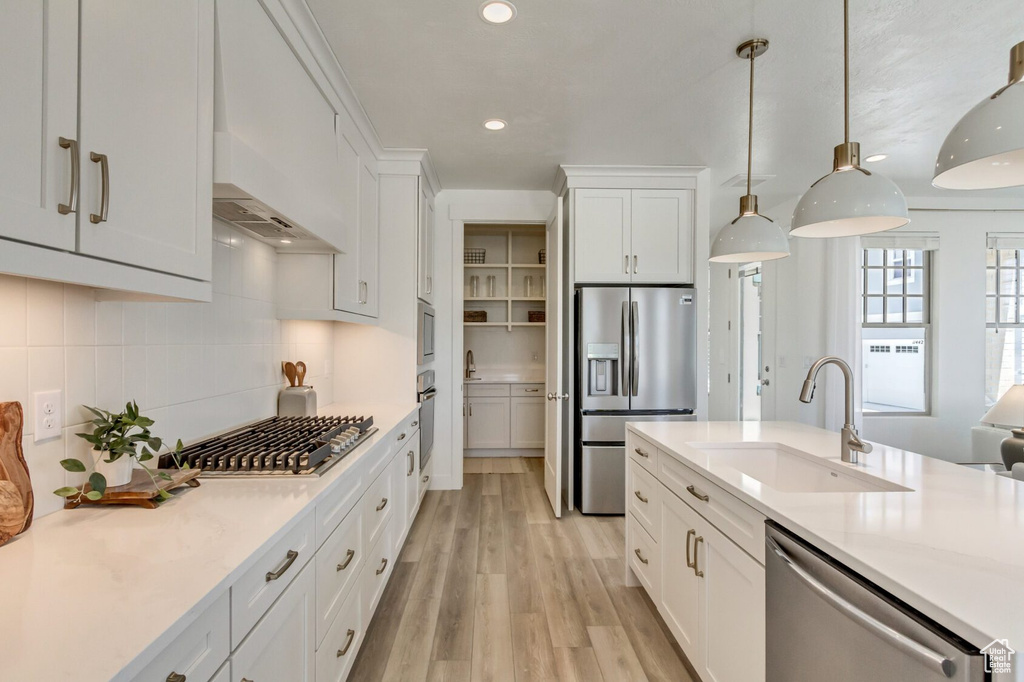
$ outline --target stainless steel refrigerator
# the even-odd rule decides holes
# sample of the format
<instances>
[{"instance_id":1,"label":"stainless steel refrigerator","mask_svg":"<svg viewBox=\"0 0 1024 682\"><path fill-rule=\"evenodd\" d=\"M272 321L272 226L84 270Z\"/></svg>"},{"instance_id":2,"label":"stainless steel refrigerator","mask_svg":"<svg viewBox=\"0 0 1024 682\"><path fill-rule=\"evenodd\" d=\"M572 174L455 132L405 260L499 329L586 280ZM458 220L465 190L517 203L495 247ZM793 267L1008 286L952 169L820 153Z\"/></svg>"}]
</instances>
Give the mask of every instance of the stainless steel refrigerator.
<instances>
[{"instance_id":1,"label":"stainless steel refrigerator","mask_svg":"<svg viewBox=\"0 0 1024 682\"><path fill-rule=\"evenodd\" d=\"M578 286L576 290L576 393L578 400L575 457L575 503L583 513L625 514L625 423L631 421L693 421L697 395L696 300L692 286L634 286L630 287Z\"/></svg>"}]
</instances>

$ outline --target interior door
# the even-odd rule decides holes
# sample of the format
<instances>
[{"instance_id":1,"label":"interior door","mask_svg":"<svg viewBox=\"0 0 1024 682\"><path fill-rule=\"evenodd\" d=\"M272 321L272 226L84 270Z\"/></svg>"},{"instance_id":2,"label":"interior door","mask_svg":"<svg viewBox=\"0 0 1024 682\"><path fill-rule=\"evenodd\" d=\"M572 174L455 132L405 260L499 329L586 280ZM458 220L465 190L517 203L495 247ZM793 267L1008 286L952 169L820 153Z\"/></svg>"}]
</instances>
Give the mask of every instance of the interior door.
<instances>
[{"instance_id":1,"label":"interior door","mask_svg":"<svg viewBox=\"0 0 1024 682\"><path fill-rule=\"evenodd\" d=\"M68 250L75 249L76 215L69 210L72 193L72 172L77 144L77 89L78 4L76 0L52 0L46 3L12 1L0 3L0 74L0 186L0 213L4 218L0 228L0 236ZM60 204L67 205L62 214L58 208ZM61 137L68 141L61 147Z\"/></svg>"},{"instance_id":2,"label":"interior door","mask_svg":"<svg viewBox=\"0 0 1024 682\"><path fill-rule=\"evenodd\" d=\"M557 209L547 223L546 260L547 264L546 339L546 382L547 400L545 409L544 480L545 489L556 518L561 517L562 487L562 458L564 415L566 404L563 382L563 287L561 267L561 247L563 234L562 203L558 202Z\"/></svg>"},{"instance_id":3,"label":"interior door","mask_svg":"<svg viewBox=\"0 0 1024 682\"><path fill-rule=\"evenodd\" d=\"M80 18L80 123L82 160L80 250L89 255L196 279L209 280L212 245L212 133L213 122L214 0L82 0Z\"/></svg>"}]
</instances>

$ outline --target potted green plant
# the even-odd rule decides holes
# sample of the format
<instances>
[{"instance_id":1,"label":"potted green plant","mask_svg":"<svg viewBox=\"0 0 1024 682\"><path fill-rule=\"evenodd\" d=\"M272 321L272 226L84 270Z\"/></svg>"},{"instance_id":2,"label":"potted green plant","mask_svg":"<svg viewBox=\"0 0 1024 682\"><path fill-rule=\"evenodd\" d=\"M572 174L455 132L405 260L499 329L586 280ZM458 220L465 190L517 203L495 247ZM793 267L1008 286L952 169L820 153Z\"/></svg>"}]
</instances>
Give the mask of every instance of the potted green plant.
<instances>
[{"instance_id":1,"label":"potted green plant","mask_svg":"<svg viewBox=\"0 0 1024 682\"><path fill-rule=\"evenodd\" d=\"M140 414L138 405L133 401L126 404L123 412L115 413L93 407L83 406L96 416L92 421L93 431L75 434L93 445L92 473L87 477L91 490L85 493L84 488L62 487L53 492L63 498L99 500L108 487L127 485L131 480L134 463L138 462L159 490L161 499L167 499L170 495L160 487L158 480L170 480L170 476L165 472L152 469L146 465L164 445L162 439L152 435L150 429L155 421ZM66 471L84 473L89 469L85 463L75 457L59 462ZM182 468L178 456L184 446L179 438L172 454L178 468Z\"/></svg>"}]
</instances>

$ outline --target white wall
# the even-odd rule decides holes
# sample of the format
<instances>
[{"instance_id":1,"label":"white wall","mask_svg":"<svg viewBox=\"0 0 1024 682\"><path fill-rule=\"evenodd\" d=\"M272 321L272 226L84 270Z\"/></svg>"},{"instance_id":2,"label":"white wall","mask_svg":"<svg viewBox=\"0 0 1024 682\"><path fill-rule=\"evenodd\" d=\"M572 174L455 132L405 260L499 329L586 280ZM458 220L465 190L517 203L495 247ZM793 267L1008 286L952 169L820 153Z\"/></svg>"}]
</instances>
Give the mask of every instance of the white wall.
<instances>
[{"instance_id":1,"label":"white wall","mask_svg":"<svg viewBox=\"0 0 1024 682\"><path fill-rule=\"evenodd\" d=\"M932 306L932 410L930 416L864 416L863 435L869 439L952 461L971 460L970 430L984 413L985 359L985 253L987 232L1024 232L1024 212L1010 211L912 209L909 230L939 234L939 248L933 259ZM827 353L825 287L826 240L790 239L791 257L765 264L763 270L767 364L774 358L771 386L764 394L766 419L772 418L767 410L774 409L774 419L798 421L819 426L824 425L824 400L805 405L796 400L810 361ZM722 364L719 349L731 343L728 335L738 333L735 321L731 332L727 331L728 299L736 285L735 272L732 281L722 277L718 266L713 269L712 344L712 418L735 419L735 397L730 388L722 389L729 363ZM795 200L764 212L787 228ZM829 381L839 381L839 374L829 371L819 381L819 397ZM939 202L910 199L911 206L932 206ZM857 291L858 282L850 282L851 290Z\"/></svg>"},{"instance_id":2,"label":"white wall","mask_svg":"<svg viewBox=\"0 0 1024 682\"><path fill-rule=\"evenodd\" d=\"M444 190L436 198L435 280L437 295L435 299L437 353L434 365L436 371L439 397L437 408L434 463L431 488L461 488L462 482L462 360L464 351L461 315L463 281L461 264L463 243L462 224L466 222L507 223L544 222L555 208L556 195L546 191Z\"/></svg>"},{"instance_id":3,"label":"white wall","mask_svg":"<svg viewBox=\"0 0 1024 682\"><path fill-rule=\"evenodd\" d=\"M67 478L58 461L71 456L89 462L88 443L74 435L90 417L81 404L119 411L127 400L137 400L144 414L155 419L154 434L172 442L181 437L186 443L276 413L277 392L284 383L281 360L304 360L310 370L306 382L315 385L321 405L332 401L332 383L325 373L333 346L333 325L322 322L281 322L275 319L272 297L276 258L274 250L215 220L214 225L213 276L214 300L210 303L99 302L91 288L0 275L0 401L21 401L26 413L23 446L33 482L36 517L61 509L62 502L51 491L66 484L78 484L78 479ZM34 443L32 393L56 389L64 391L64 429L59 437Z\"/></svg>"}]
</instances>

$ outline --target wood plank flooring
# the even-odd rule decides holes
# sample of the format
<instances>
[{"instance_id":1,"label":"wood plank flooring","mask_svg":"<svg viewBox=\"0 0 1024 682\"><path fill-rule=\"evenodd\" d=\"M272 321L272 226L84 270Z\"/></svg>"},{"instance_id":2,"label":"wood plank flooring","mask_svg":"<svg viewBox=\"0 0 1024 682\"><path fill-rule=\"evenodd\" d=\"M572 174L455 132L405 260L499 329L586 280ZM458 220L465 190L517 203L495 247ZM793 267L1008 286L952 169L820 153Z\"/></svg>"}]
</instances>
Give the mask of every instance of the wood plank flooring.
<instances>
[{"instance_id":1,"label":"wood plank flooring","mask_svg":"<svg viewBox=\"0 0 1024 682\"><path fill-rule=\"evenodd\" d=\"M359 682L379 682L383 680L473 682L593 681L648 680L655 682L693 682L683 658L653 606L641 589L624 585L624 517L587 517L574 512L555 520L543 489L542 458L476 458L465 460L466 477L462 491L428 491L349 678Z\"/></svg>"}]
</instances>

